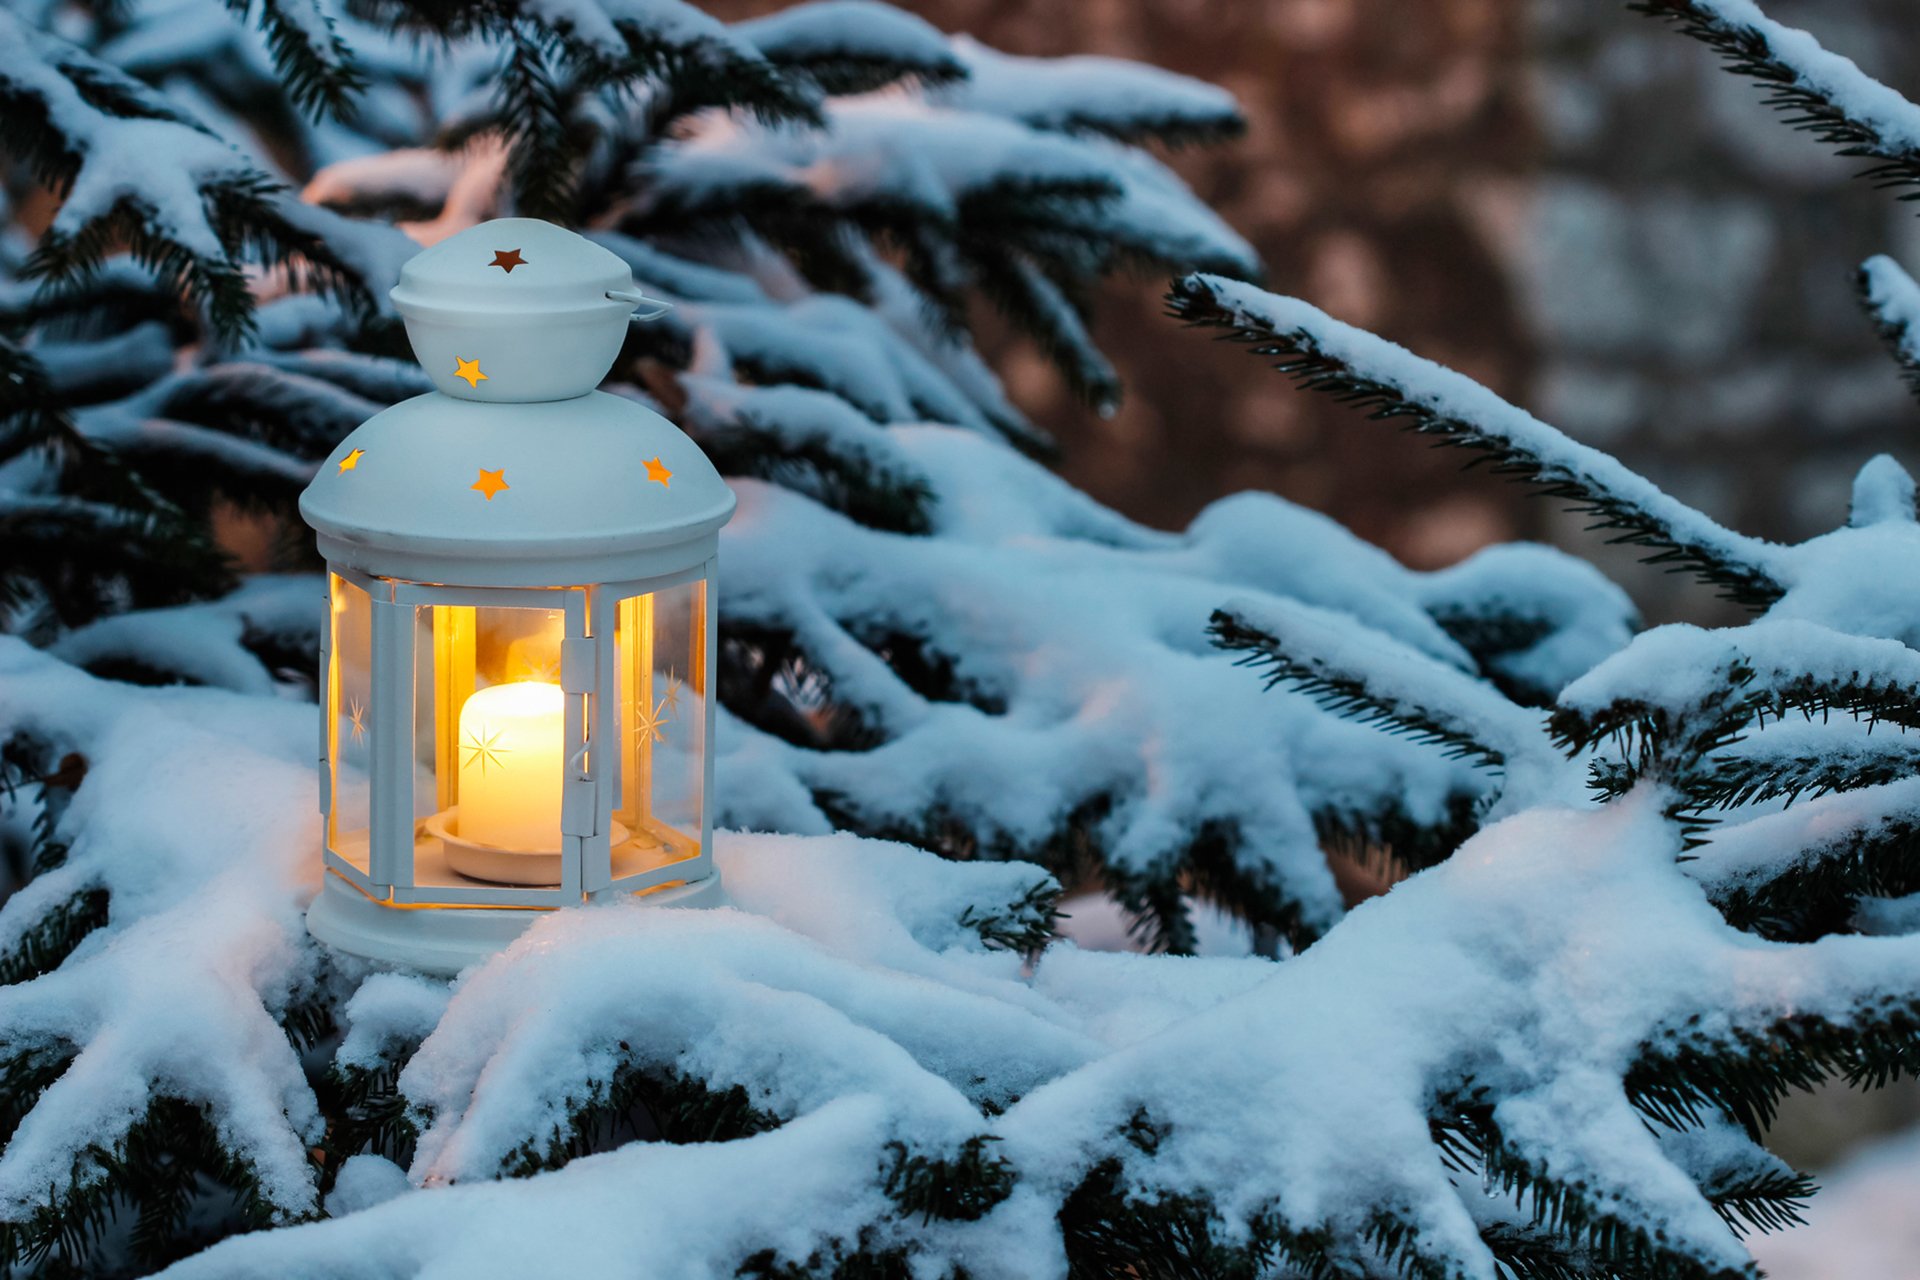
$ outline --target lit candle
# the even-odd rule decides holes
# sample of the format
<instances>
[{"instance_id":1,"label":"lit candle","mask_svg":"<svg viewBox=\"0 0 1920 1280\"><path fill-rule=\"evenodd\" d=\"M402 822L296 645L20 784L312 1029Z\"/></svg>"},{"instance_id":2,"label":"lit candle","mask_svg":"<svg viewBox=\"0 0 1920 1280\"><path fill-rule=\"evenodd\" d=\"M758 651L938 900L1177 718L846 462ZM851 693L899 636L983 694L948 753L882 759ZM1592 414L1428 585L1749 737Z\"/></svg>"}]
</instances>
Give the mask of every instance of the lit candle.
<instances>
[{"instance_id":1,"label":"lit candle","mask_svg":"<svg viewBox=\"0 0 1920 1280\"><path fill-rule=\"evenodd\" d=\"M564 694L556 684L526 680L478 690L465 701L460 713L460 743L458 836L465 841L515 850L557 850L560 845Z\"/></svg>"}]
</instances>

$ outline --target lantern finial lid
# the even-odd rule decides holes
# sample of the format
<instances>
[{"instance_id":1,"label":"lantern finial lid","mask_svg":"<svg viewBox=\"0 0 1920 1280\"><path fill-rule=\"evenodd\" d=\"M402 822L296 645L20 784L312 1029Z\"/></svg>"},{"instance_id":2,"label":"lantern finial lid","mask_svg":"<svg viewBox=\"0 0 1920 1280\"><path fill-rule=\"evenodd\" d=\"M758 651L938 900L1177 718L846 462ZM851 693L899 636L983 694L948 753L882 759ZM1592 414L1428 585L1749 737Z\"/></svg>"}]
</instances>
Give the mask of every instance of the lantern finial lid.
<instances>
[{"instance_id":1,"label":"lantern finial lid","mask_svg":"<svg viewBox=\"0 0 1920 1280\"><path fill-rule=\"evenodd\" d=\"M416 355L441 392L459 399L489 402L537 402L576 397L595 389L616 358L635 307L648 303L636 286L626 263L607 249L557 225L536 219L508 218L477 224L420 252L404 265L391 298L404 320Z\"/></svg>"},{"instance_id":2,"label":"lantern finial lid","mask_svg":"<svg viewBox=\"0 0 1920 1280\"><path fill-rule=\"evenodd\" d=\"M390 295L402 314L444 311L538 317L541 313L605 309L610 291L638 296L628 265L609 250L557 225L539 219L509 218L484 222L460 232L416 254L402 268L399 282Z\"/></svg>"}]
</instances>

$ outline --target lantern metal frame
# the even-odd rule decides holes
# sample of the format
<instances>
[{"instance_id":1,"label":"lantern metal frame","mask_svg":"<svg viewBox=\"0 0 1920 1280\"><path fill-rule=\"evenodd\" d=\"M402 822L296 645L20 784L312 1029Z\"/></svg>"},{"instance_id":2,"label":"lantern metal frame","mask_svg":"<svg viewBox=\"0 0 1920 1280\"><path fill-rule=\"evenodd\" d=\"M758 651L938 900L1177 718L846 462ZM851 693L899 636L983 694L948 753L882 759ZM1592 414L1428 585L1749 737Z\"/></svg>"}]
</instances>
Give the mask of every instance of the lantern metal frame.
<instances>
[{"instance_id":1,"label":"lantern metal frame","mask_svg":"<svg viewBox=\"0 0 1920 1280\"><path fill-rule=\"evenodd\" d=\"M563 619L559 686L564 696L563 741L577 745L562 755L561 882L553 887L483 883L420 883L419 859L433 837L422 837L411 791L419 725L412 715L378 715L369 730L369 824L364 868L335 846L334 778L339 756L332 626L322 629L320 751L325 866L374 902L400 906L548 908L705 880L712 875L713 752L702 751L700 830L674 833L695 843L693 853L616 876L611 826L622 766L616 611L622 601L693 583L700 586L697 694L701 695L704 743L713 741L715 704L707 684L717 661L716 557L694 568L652 578L544 588L451 587L364 574L343 565L329 565L330 576L366 592L371 612L370 666L374 705L394 709L416 705L420 641L415 610L440 606L540 609L559 612Z\"/></svg>"},{"instance_id":2,"label":"lantern metal frame","mask_svg":"<svg viewBox=\"0 0 1920 1280\"><path fill-rule=\"evenodd\" d=\"M309 929L322 941L362 956L447 976L507 944L538 916L555 908L635 894L662 905L707 906L723 901L712 852L713 737L717 712L711 681L717 669L716 556L694 567L654 577L559 587L456 587L384 577L329 563L329 612L335 578L366 593L370 615L369 669L373 707L413 709L417 703L420 635L416 610L438 606L534 608L559 612L564 620L559 684L565 699L564 741L580 745L562 757L561 880L557 886L490 884L445 868L421 876L422 850L431 850L433 837L423 836L412 793L419 727L415 715L374 715L368 732L366 866L336 847L337 683L332 621L322 629L319 757L325 884L309 913ZM698 584L696 692L701 703L700 822L698 831L677 831L695 846L688 855L617 875L611 825L622 769L617 612L623 600Z\"/></svg>"}]
</instances>

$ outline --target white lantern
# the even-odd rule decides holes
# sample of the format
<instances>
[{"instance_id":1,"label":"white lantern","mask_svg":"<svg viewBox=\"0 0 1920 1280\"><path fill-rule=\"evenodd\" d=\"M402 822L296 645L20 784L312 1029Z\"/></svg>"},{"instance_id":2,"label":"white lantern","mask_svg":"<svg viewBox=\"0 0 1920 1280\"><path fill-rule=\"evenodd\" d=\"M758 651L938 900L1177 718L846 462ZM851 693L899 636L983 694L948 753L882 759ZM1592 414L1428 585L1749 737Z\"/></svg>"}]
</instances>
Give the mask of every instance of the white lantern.
<instances>
[{"instance_id":1,"label":"white lantern","mask_svg":"<svg viewBox=\"0 0 1920 1280\"><path fill-rule=\"evenodd\" d=\"M373 416L336 448L300 501L328 565L329 617L321 657L321 805L325 820L325 883L307 918L315 938L367 957L448 975L504 945L541 911L620 894L701 906L719 895L710 853L716 542L736 500L700 449L668 421L639 404L595 389L617 356L639 295L626 264L605 249L547 222L510 218L470 228L413 257L392 294L416 354L439 388Z\"/></svg>"}]
</instances>

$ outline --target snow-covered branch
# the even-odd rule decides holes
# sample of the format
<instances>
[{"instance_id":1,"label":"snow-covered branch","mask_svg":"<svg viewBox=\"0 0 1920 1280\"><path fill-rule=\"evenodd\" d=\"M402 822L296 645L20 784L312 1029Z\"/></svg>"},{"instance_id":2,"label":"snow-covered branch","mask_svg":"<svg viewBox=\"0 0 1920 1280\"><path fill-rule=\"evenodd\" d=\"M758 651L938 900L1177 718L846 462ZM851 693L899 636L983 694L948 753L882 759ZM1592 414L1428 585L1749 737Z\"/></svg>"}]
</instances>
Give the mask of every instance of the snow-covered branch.
<instances>
[{"instance_id":1,"label":"snow-covered branch","mask_svg":"<svg viewBox=\"0 0 1920 1280\"><path fill-rule=\"evenodd\" d=\"M1876 254L1861 265L1857 280L1859 294L1881 337L1911 387L1920 395L1920 286L1891 257Z\"/></svg>"},{"instance_id":2,"label":"snow-covered branch","mask_svg":"<svg viewBox=\"0 0 1920 1280\"><path fill-rule=\"evenodd\" d=\"M1571 500L1574 509L1594 518L1593 528L1612 532L1611 541L1650 548L1648 560L1696 574L1749 607L1763 608L1783 595L1777 546L1732 532L1665 493L1605 453L1576 442L1461 375L1424 360L1391 343L1336 320L1304 302L1274 295L1242 282L1194 274L1176 282L1170 298L1172 313L1190 323L1219 328L1260 356L1277 358L1274 367L1305 387L1331 394L1373 417L1475 452L1498 473L1535 485L1547 495Z\"/></svg>"},{"instance_id":3,"label":"snow-covered branch","mask_svg":"<svg viewBox=\"0 0 1920 1280\"><path fill-rule=\"evenodd\" d=\"M1630 7L1674 23L1681 31L1714 49L1733 72L1754 78L1766 93L1766 103L1785 114L1790 124L1836 146L1840 155L1866 157L1878 161L1863 174L1878 185L1897 188L1920 185L1920 107L1865 74L1851 60L1823 48L1810 34L1769 19L1753 0L1639 0Z\"/></svg>"}]
</instances>

